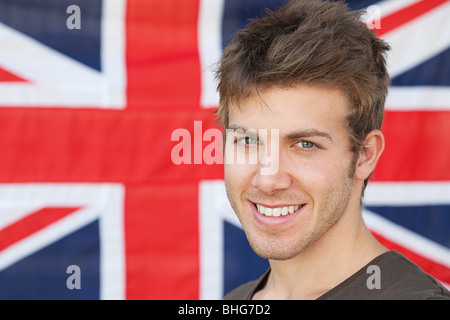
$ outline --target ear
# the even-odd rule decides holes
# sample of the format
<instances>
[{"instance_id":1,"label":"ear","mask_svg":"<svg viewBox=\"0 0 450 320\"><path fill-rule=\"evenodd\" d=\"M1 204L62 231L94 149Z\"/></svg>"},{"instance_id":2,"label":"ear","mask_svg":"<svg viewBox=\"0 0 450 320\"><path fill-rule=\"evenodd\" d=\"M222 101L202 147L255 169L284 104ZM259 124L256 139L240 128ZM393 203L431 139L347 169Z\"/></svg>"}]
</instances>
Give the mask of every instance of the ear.
<instances>
[{"instance_id":1,"label":"ear","mask_svg":"<svg viewBox=\"0 0 450 320\"><path fill-rule=\"evenodd\" d=\"M379 158L384 150L385 144L384 136L380 130L372 130L366 137L362 146L356 167L355 178L362 181L368 178L370 174L374 171Z\"/></svg>"}]
</instances>

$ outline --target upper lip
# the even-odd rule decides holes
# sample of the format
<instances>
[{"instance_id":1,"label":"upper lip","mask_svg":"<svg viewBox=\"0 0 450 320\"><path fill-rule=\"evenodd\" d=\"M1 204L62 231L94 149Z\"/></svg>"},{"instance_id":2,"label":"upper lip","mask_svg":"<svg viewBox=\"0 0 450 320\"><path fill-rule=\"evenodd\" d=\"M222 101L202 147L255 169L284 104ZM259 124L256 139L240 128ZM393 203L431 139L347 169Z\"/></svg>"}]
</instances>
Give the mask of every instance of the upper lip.
<instances>
[{"instance_id":1,"label":"upper lip","mask_svg":"<svg viewBox=\"0 0 450 320\"><path fill-rule=\"evenodd\" d=\"M304 203L288 204L267 204L259 202L254 202L252 203L256 204L269 208L275 208L289 206L295 206L299 205L300 206L304 205Z\"/></svg>"}]
</instances>

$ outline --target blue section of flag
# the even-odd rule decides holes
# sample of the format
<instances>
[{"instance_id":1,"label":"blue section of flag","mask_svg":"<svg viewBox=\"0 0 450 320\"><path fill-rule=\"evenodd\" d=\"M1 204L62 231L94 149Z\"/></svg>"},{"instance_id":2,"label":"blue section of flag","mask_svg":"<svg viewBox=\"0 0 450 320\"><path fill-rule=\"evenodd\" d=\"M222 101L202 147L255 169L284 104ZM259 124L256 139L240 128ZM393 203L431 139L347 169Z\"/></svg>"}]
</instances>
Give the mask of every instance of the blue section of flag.
<instances>
[{"instance_id":1,"label":"blue section of flag","mask_svg":"<svg viewBox=\"0 0 450 320\"><path fill-rule=\"evenodd\" d=\"M256 255L250 246L243 230L229 223L224 222L224 294L225 295L233 289L246 282L258 279L269 267L268 261Z\"/></svg>"},{"instance_id":2,"label":"blue section of flag","mask_svg":"<svg viewBox=\"0 0 450 320\"><path fill-rule=\"evenodd\" d=\"M380 215L399 225L404 227L433 241L450 248L450 234L448 227L450 224L450 205L432 205L428 206L371 206L366 208Z\"/></svg>"},{"instance_id":3,"label":"blue section of flag","mask_svg":"<svg viewBox=\"0 0 450 320\"><path fill-rule=\"evenodd\" d=\"M237 31L245 27L251 19L258 18L264 16L267 8L273 10L277 9L287 2L286 0L248 0L244 2L241 0L225 0L223 18L222 41L224 49L232 39Z\"/></svg>"},{"instance_id":4,"label":"blue section of flag","mask_svg":"<svg viewBox=\"0 0 450 320\"><path fill-rule=\"evenodd\" d=\"M101 71L101 22L102 0L2 0L0 3L0 22L5 24L37 40L45 45L90 67L97 70ZM67 12L67 8L71 5L76 5L80 8L81 14L81 18L80 29L69 29L66 24L67 20L72 14ZM34 54L30 51L30 55Z\"/></svg>"},{"instance_id":5,"label":"blue section of flag","mask_svg":"<svg viewBox=\"0 0 450 320\"><path fill-rule=\"evenodd\" d=\"M275 10L287 3L287 0L248 0L244 2L241 0L226 0L224 6L223 20L222 39L223 48L225 48L232 39L237 31L245 27L251 19L258 18L264 16L267 9ZM371 5L376 4L379 0L349 0L345 1L352 10L364 9Z\"/></svg>"},{"instance_id":6,"label":"blue section of flag","mask_svg":"<svg viewBox=\"0 0 450 320\"><path fill-rule=\"evenodd\" d=\"M345 0L345 1L352 10L358 10L365 9L370 6L372 5L376 5L376 4L381 1L378 0ZM331 0L336 2L342 0Z\"/></svg>"},{"instance_id":7,"label":"blue section of flag","mask_svg":"<svg viewBox=\"0 0 450 320\"><path fill-rule=\"evenodd\" d=\"M400 75L392 79L392 85L397 86L446 86L450 86L450 48L447 49L428 60ZM447 70L447 72L443 72L443 70Z\"/></svg>"},{"instance_id":8,"label":"blue section of flag","mask_svg":"<svg viewBox=\"0 0 450 320\"><path fill-rule=\"evenodd\" d=\"M99 222L95 221L58 241L34 253L0 272L0 299L23 299L42 300L47 299L51 300L62 299L100 299L100 253ZM73 273L66 273L69 265L78 265L81 271L81 289L68 289L66 282Z\"/></svg>"}]
</instances>

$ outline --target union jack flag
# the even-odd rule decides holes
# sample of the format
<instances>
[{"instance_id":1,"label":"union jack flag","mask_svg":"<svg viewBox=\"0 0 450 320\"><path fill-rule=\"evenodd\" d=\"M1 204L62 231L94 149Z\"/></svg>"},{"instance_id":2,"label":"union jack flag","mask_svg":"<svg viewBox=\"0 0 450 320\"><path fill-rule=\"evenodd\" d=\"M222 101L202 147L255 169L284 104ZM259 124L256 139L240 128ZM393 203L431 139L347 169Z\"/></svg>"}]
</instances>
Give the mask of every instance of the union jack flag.
<instances>
[{"instance_id":1,"label":"union jack flag","mask_svg":"<svg viewBox=\"0 0 450 320\"><path fill-rule=\"evenodd\" d=\"M225 195L222 165L199 163L176 165L171 159L173 131L182 127L193 135L193 148L206 148L201 134L210 128L216 128L213 110L219 105L212 69L233 35L252 18L262 16L265 7L274 9L286 2L279 0L13 0L1 0L0 5L0 210L0 299L220 299L237 285L260 276L269 264L253 253ZM383 127L387 146L366 192L364 217L369 228L383 244L404 254L447 286L450 282L450 150L450 42L450 2L443 0L419 0L373 1L347 1L352 10L367 8L375 31L392 46L388 61L392 79ZM68 266L79 266L80 289L68 287ZM68 23L78 18L79 28L70 28ZM200 134L194 124L196 120L202 124Z\"/></svg>"}]
</instances>

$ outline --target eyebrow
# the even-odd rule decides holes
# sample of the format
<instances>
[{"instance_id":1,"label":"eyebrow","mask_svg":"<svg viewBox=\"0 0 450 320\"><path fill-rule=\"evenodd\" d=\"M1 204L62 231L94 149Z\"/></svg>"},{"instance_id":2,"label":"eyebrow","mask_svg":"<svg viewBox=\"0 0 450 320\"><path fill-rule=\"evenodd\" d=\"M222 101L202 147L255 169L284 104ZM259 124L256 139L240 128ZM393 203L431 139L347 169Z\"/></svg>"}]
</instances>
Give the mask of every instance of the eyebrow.
<instances>
[{"instance_id":1,"label":"eyebrow","mask_svg":"<svg viewBox=\"0 0 450 320\"><path fill-rule=\"evenodd\" d=\"M256 129L248 129L240 125L236 124L231 124L225 129L228 130L239 131L239 133L245 134L249 136L250 138L254 138L257 139L259 135Z\"/></svg>"},{"instance_id":2,"label":"eyebrow","mask_svg":"<svg viewBox=\"0 0 450 320\"><path fill-rule=\"evenodd\" d=\"M289 140L295 140L314 137L321 137L325 138L331 142L335 142L334 141L332 137L328 132L312 128L313 129L309 129L294 131L289 133L284 136L283 138ZM237 130L242 131L247 134L249 129L237 124L230 124L227 129L233 130ZM253 135L250 130L250 136L251 134L253 139ZM258 132L255 129L256 133Z\"/></svg>"},{"instance_id":3,"label":"eyebrow","mask_svg":"<svg viewBox=\"0 0 450 320\"><path fill-rule=\"evenodd\" d=\"M331 142L335 142L334 141L331 135L327 132L316 129L304 129L306 130L301 130L288 133L285 137L286 139L291 140L296 140L304 138L318 137L322 137L327 139Z\"/></svg>"}]
</instances>

